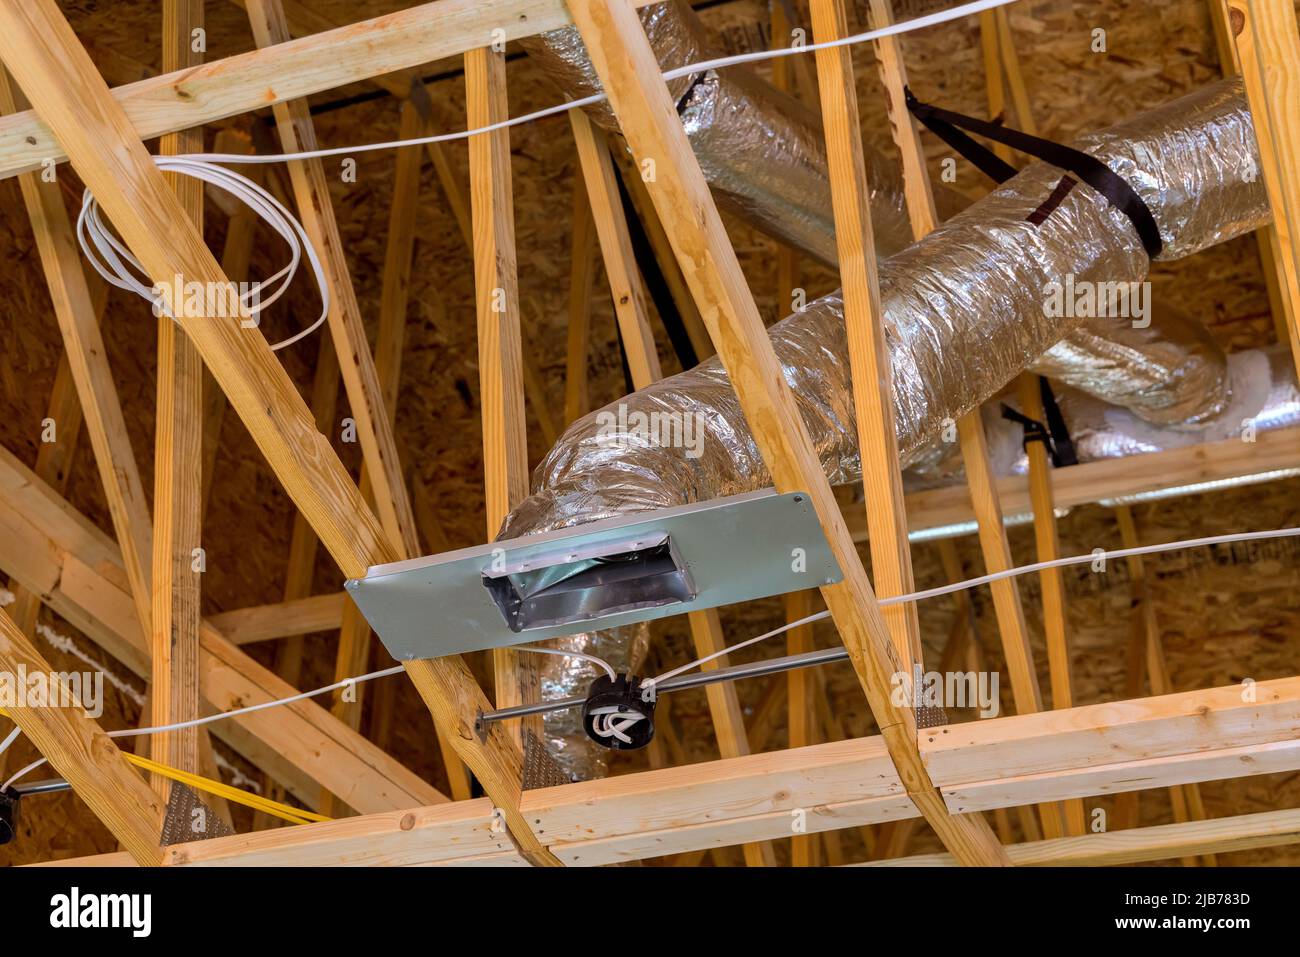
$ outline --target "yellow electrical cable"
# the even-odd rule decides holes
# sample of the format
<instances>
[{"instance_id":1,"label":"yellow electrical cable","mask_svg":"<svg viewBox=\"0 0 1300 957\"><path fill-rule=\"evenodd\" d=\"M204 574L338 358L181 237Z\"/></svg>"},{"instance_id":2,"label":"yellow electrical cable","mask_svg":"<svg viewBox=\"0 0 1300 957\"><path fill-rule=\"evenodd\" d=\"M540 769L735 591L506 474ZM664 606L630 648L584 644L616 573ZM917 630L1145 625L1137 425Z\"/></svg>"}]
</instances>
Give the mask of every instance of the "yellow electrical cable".
<instances>
[{"instance_id":1,"label":"yellow electrical cable","mask_svg":"<svg viewBox=\"0 0 1300 957\"><path fill-rule=\"evenodd\" d=\"M123 756L133 764L145 770L184 784L193 788L263 812L294 824L303 824L333 820L323 815L290 806L241 789L188 772L124 751ZM11 717L5 709L0 708L0 716Z\"/></svg>"},{"instance_id":2,"label":"yellow electrical cable","mask_svg":"<svg viewBox=\"0 0 1300 957\"><path fill-rule=\"evenodd\" d=\"M125 751L124 756L136 766L197 789L255 809L295 824L330 821L329 817L281 803L226 784L174 768Z\"/></svg>"}]
</instances>

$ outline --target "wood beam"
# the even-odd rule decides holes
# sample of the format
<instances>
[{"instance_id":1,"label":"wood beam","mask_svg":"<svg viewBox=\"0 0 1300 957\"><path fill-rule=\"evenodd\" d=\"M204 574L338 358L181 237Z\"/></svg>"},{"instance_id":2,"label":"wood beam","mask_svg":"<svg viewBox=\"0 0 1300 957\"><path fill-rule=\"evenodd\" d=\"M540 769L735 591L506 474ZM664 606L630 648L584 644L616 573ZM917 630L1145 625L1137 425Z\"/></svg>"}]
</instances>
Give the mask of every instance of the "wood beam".
<instances>
[{"instance_id":1,"label":"wood beam","mask_svg":"<svg viewBox=\"0 0 1300 957\"><path fill-rule=\"evenodd\" d=\"M908 791L949 849L966 863L1005 864L1007 858L981 818L949 815L918 757L914 715L890 701L891 678L901 667L865 573L816 456L700 169L690 148L633 7L585 0L569 0L569 8L636 160L654 160L658 174L646 186L712 338L727 369L758 446L780 492L805 491L815 509L845 580L822 590Z\"/></svg>"},{"instance_id":2,"label":"wood beam","mask_svg":"<svg viewBox=\"0 0 1300 957\"><path fill-rule=\"evenodd\" d=\"M905 199L914 238L921 239L935 229L938 219L919 134L905 105L906 70L899 37L890 36L877 40L877 50L894 137L903 157ZM978 407L962 417L957 424L963 462L987 570L994 573L1014 566L1005 532L1002 510L992 472L982 420ZM990 586L1017 711L1023 713L1041 710L1042 701L1016 581L1003 579ZM894 23L889 0L871 0L871 22L878 28ZM1045 806L1039 810L1049 837L1064 833L1059 809ZM892 433L893 416L888 421Z\"/></svg>"},{"instance_id":3,"label":"wood beam","mask_svg":"<svg viewBox=\"0 0 1300 957\"><path fill-rule=\"evenodd\" d=\"M344 606L347 600L344 592L329 593L275 603L242 608L209 616L208 622L236 646L336 629L340 626Z\"/></svg>"},{"instance_id":4,"label":"wood beam","mask_svg":"<svg viewBox=\"0 0 1300 957\"><path fill-rule=\"evenodd\" d=\"M571 22L562 0L437 0L295 40L276 50L261 49L211 62L190 71L178 71L127 84L112 91L141 140L149 139L361 81L466 53L500 28L505 42L568 26ZM69 157L49 126L31 110L0 121L0 179L39 169L47 157L61 163ZM630 0L638 8L659 0Z\"/></svg>"},{"instance_id":5,"label":"wood beam","mask_svg":"<svg viewBox=\"0 0 1300 957\"><path fill-rule=\"evenodd\" d=\"M56 441L42 443L38 449L35 472L40 479L61 494L66 490L78 447L84 419L69 358L66 350L60 358L45 416L55 424ZM24 635L33 636L41 605L39 596L28 590L14 579L9 579L9 588L16 598L8 611ZM110 287L101 281L92 288L93 308L96 326L101 325Z\"/></svg>"},{"instance_id":6,"label":"wood beam","mask_svg":"<svg viewBox=\"0 0 1300 957\"><path fill-rule=\"evenodd\" d=\"M95 814L140 865L157 865L164 806L122 755L114 742L82 711L74 706L7 707L7 712L56 771L64 777ZM77 700L57 678L54 670L6 614L0 610L0 667L9 674L47 675L68 700Z\"/></svg>"},{"instance_id":7,"label":"wood beam","mask_svg":"<svg viewBox=\"0 0 1300 957\"><path fill-rule=\"evenodd\" d=\"M325 269L330 289L329 324L366 469L374 485L374 496L385 533L407 557L419 554L414 518L400 468L390 418L386 412L373 357L370 350L332 206L323 160L313 159L288 163L301 222ZM302 99L276 103L273 108L282 147L286 152L310 151L319 148L307 102ZM290 38L279 0L246 0L250 22L258 47L269 48L287 43Z\"/></svg>"},{"instance_id":8,"label":"wood beam","mask_svg":"<svg viewBox=\"0 0 1300 957\"><path fill-rule=\"evenodd\" d=\"M163 866L209 867L216 866L347 866L351 867L457 865L465 858L478 858L489 855L510 855L516 864L523 861L495 817L490 799L482 799L411 808L294 827L236 835L169 847L163 852Z\"/></svg>"},{"instance_id":9,"label":"wood beam","mask_svg":"<svg viewBox=\"0 0 1300 957\"><path fill-rule=\"evenodd\" d=\"M521 322L517 270L509 130L501 129L469 138L469 160L486 510L487 539L494 540L511 509L526 498L529 490ZM509 118L504 51L481 46L464 54L467 118L469 128L487 126ZM503 708L535 700L540 696L537 664L533 657L508 647L492 649L496 706ZM525 728L540 731L540 720L508 724L517 745L522 747Z\"/></svg>"},{"instance_id":10,"label":"wood beam","mask_svg":"<svg viewBox=\"0 0 1300 957\"><path fill-rule=\"evenodd\" d=\"M926 729L922 752L953 809L971 807L987 810L1200 781L1291 771L1300 768L1300 745L1292 737L1300 701L1300 677L1257 684L1255 702L1240 701L1242 687L1228 687L1162 698L1141 699ZM525 793L523 811L544 829L557 856L570 863L603 864L789 835L791 813L805 808L809 833L888 821L903 823L916 816L880 736L621 776ZM953 736L979 731L984 753L974 767L944 766L950 756L966 753ZM1053 746L1058 738L1068 749L1058 757Z\"/></svg>"},{"instance_id":11,"label":"wood beam","mask_svg":"<svg viewBox=\"0 0 1300 957\"><path fill-rule=\"evenodd\" d=\"M117 545L5 450L0 451L0 568L20 579L52 609L139 676L149 675L149 644L138 624ZM299 702L279 709L231 719L211 726L216 734L258 766L273 772L299 798L314 806L322 784L363 814L446 800L436 790L312 702ZM224 639L216 629L206 625L200 637L200 691L213 710L224 710L295 695L298 691Z\"/></svg>"},{"instance_id":12,"label":"wood beam","mask_svg":"<svg viewBox=\"0 0 1300 957\"><path fill-rule=\"evenodd\" d=\"M817 68L823 126L825 130L839 266L863 476L874 584L877 595L891 597L915 591L898 453L893 382L880 299L877 266L851 51L845 47L817 53ZM910 602L885 608L882 613L898 655L908 673L923 660L916 605ZM847 14L843 0L811 0L810 7L815 42L830 42L848 35Z\"/></svg>"},{"instance_id":13,"label":"wood beam","mask_svg":"<svg viewBox=\"0 0 1300 957\"><path fill-rule=\"evenodd\" d=\"M644 288L637 266L619 192L615 169L605 134L579 109L568 113L575 141L603 259L615 312L634 387L639 389L660 379L663 375L649 322Z\"/></svg>"},{"instance_id":14,"label":"wood beam","mask_svg":"<svg viewBox=\"0 0 1300 957\"><path fill-rule=\"evenodd\" d=\"M1164 650L1156 607L1146 577L1143 556L1135 555L1126 559L1136 603L1135 609L1145 637L1146 669L1152 694L1159 696L1170 694L1174 691ZM1184 786L1170 788L1170 795L1174 820L1179 823L1206 817L1198 784L1193 783ZM1121 534L1121 542L1124 548L1135 548L1141 544L1131 508L1120 505L1115 511ZM1195 865L1195 858L1185 859L1184 864ZM1204 862L1210 866L1215 864L1212 856Z\"/></svg>"},{"instance_id":15,"label":"wood beam","mask_svg":"<svg viewBox=\"0 0 1300 957\"><path fill-rule=\"evenodd\" d=\"M20 185L62 337L118 541L142 633L148 637L151 617L150 572L152 549L152 522L93 303L81 263L80 254L57 181L49 184L33 173L20 176ZM6 74L0 74L0 105L7 113L26 103L21 91L12 87Z\"/></svg>"},{"instance_id":16,"label":"wood beam","mask_svg":"<svg viewBox=\"0 0 1300 957\"><path fill-rule=\"evenodd\" d=\"M588 356L594 275L593 258L596 236L588 194L579 169L574 178L566 350L564 425L568 425L586 413L590 407L588 372Z\"/></svg>"},{"instance_id":17,"label":"wood beam","mask_svg":"<svg viewBox=\"0 0 1300 957\"><path fill-rule=\"evenodd\" d=\"M1229 21L1236 33L1236 46L1260 152L1261 170L1270 200L1277 239L1274 264L1280 292L1289 306L1287 317L1291 327L1290 339L1298 370L1300 366L1300 270L1300 37L1294 5L1263 0L1227 0Z\"/></svg>"},{"instance_id":18,"label":"wood beam","mask_svg":"<svg viewBox=\"0 0 1300 957\"><path fill-rule=\"evenodd\" d=\"M1006 848L1009 857L1018 866L1123 866L1197 854L1228 853L1300 843L1300 810L1288 809L1186 823L1179 823L1011 845ZM855 866L951 866L957 862L948 854L928 854L887 861L874 861Z\"/></svg>"},{"instance_id":19,"label":"wood beam","mask_svg":"<svg viewBox=\"0 0 1300 957\"><path fill-rule=\"evenodd\" d=\"M634 388L643 389L662 378L662 370L646 307L646 293L636 261L618 186L617 175L606 138L583 112L571 111L569 115L615 312ZM738 694L733 683L707 685L706 695L721 757L728 758L750 753ZM718 653L727 645L717 608L688 614L688 620L695 651L702 658ZM743 851L747 866L776 866L775 853L770 843L744 845ZM702 665L702 670L713 670L725 663L721 658Z\"/></svg>"},{"instance_id":20,"label":"wood beam","mask_svg":"<svg viewBox=\"0 0 1300 957\"><path fill-rule=\"evenodd\" d=\"M198 662L201 574L205 566L201 546L202 507L203 365L197 350L173 320L165 314L157 319L158 362L154 468L154 550L152 560L152 589L150 722L155 727L199 718ZM162 16L162 69L166 72L192 67L202 62L202 54L195 51L191 31L203 28L203 0L164 0ZM151 735L151 755L155 760L190 773L200 773L198 727ZM185 215L201 235L203 226L203 182L174 173L167 176ZM203 152L203 130L195 129L165 135L159 144L162 155ZM165 803L173 782L159 775L150 776L155 791Z\"/></svg>"}]
</instances>

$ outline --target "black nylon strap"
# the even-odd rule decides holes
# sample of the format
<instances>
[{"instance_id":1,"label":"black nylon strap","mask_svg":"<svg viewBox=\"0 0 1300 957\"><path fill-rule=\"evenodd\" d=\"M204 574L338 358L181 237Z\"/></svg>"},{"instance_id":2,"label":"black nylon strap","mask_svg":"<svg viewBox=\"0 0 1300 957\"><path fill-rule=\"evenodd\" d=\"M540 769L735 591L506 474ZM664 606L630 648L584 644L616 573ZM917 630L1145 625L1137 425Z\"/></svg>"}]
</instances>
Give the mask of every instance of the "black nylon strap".
<instances>
[{"instance_id":1,"label":"black nylon strap","mask_svg":"<svg viewBox=\"0 0 1300 957\"><path fill-rule=\"evenodd\" d=\"M1163 247L1158 226L1149 208L1136 191L1120 176L1099 160L1084 152L987 121L946 110L918 101L909 88L905 88L905 98L909 111L960 154L1000 184L1017 172L992 152L960 131L967 130L1012 147L1072 173L1099 193L1131 221L1149 257L1155 259Z\"/></svg>"},{"instance_id":2,"label":"black nylon strap","mask_svg":"<svg viewBox=\"0 0 1300 957\"><path fill-rule=\"evenodd\" d=\"M1039 376L1040 394L1047 426L1053 438L1053 464L1056 468L1078 464L1077 454L1064 418L1049 381L1045 376Z\"/></svg>"},{"instance_id":3,"label":"black nylon strap","mask_svg":"<svg viewBox=\"0 0 1300 957\"><path fill-rule=\"evenodd\" d=\"M1004 404L1000 405L1002 418L1021 424L1023 431L1022 446L1027 449L1029 443L1035 441L1042 442L1047 450L1053 467L1060 468L1078 464L1077 455L1065 421L1047 377L1039 376L1040 391L1046 424Z\"/></svg>"}]
</instances>

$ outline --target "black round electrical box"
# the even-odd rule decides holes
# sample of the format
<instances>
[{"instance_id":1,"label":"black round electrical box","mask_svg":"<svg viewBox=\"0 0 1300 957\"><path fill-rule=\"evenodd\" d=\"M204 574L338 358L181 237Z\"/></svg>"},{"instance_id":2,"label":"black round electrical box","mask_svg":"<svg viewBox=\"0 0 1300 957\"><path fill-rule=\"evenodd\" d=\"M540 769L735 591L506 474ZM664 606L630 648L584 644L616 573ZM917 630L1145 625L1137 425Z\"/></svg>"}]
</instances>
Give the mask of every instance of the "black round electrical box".
<instances>
[{"instance_id":1,"label":"black round electrical box","mask_svg":"<svg viewBox=\"0 0 1300 957\"><path fill-rule=\"evenodd\" d=\"M620 674L614 679L604 674L593 681L582 711L583 726L588 736L603 747L615 750L635 750L646 746L654 737L654 723L653 718L656 701L652 686L643 686L641 680L634 676Z\"/></svg>"}]
</instances>

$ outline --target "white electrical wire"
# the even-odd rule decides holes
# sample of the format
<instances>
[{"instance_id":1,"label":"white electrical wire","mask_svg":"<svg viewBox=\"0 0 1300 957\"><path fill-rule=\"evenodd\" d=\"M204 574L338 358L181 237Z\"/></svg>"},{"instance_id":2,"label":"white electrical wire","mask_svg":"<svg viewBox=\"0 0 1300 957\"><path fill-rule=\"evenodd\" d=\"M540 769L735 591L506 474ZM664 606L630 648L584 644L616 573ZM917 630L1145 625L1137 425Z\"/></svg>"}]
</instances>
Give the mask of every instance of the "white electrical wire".
<instances>
[{"instance_id":1,"label":"white electrical wire","mask_svg":"<svg viewBox=\"0 0 1300 957\"><path fill-rule=\"evenodd\" d=\"M19 735L21 732L21 728L15 726L4 740L0 744L0 754L3 754L7 749Z\"/></svg>"},{"instance_id":2,"label":"white electrical wire","mask_svg":"<svg viewBox=\"0 0 1300 957\"><path fill-rule=\"evenodd\" d=\"M1300 537L1300 526L1259 532L1235 533L1113 550L1099 549L1092 553L1066 557L1026 565L922 591L878 599L878 606L884 607L913 602L954 593L1005 579L1048 569L1143 555L1211 545L1260 540ZM826 610L781 626L766 633L731 646L643 682L642 687L660 682L735 651L803 625L830 617L831 612Z\"/></svg>"},{"instance_id":3,"label":"white electrical wire","mask_svg":"<svg viewBox=\"0 0 1300 957\"><path fill-rule=\"evenodd\" d=\"M328 282L321 262L301 223L265 189L238 173L192 156L153 156L155 163L160 169L195 178L219 188L244 204L285 240L290 250L290 259L287 265L267 279L248 284L248 288L238 294L240 318L250 321L282 296L292 281L305 254L313 270L321 300L321 314L310 326L271 346L272 351L286 347L317 330L326 321L330 303ZM170 314L161 297L155 294L155 286L146 284L148 277L143 265L113 233L101 217L101 211L91 191L86 189L76 225L78 242L93 268L111 285L137 294L154 303L161 314ZM178 280L177 296L183 294L183 284ZM173 308L183 307L183 301L172 303Z\"/></svg>"},{"instance_id":4,"label":"white electrical wire","mask_svg":"<svg viewBox=\"0 0 1300 957\"><path fill-rule=\"evenodd\" d=\"M237 716L286 705L368 681L397 674L405 669L399 665L343 680L317 689L280 699L276 699L204 717L161 726L119 730L107 732L108 737L115 738L176 731L204 725ZM4 791L28 773L46 762L42 758L18 771L0 786L0 791ZM17 728L0 747L1 754L16 736Z\"/></svg>"},{"instance_id":5,"label":"white electrical wire","mask_svg":"<svg viewBox=\"0 0 1300 957\"><path fill-rule=\"evenodd\" d=\"M300 222L264 189L243 176L216 164L262 164L331 157L452 141L524 124L604 101L607 94L599 93L491 124L456 132L409 139L281 154L197 153L154 157L154 162L161 168L212 184L250 207L288 243L291 253L290 263L270 278L239 294L240 303L263 287L281 281L271 294L245 310L253 316L279 298L290 285L304 251L315 273L322 304L321 315L313 324L270 348L277 351L312 333L324 323L329 309L329 288L319 258ZM696 62L662 73L665 81L704 71L862 43L940 24L1009 4L1016 0L977 0L954 8L835 40L745 53ZM81 248L97 272L112 285L133 292L159 305L153 286L144 284L139 277L149 278L143 266L103 222L94 196L87 188L77 223L77 237Z\"/></svg>"},{"instance_id":6,"label":"white electrical wire","mask_svg":"<svg viewBox=\"0 0 1300 957\"><path fill-rule=\"evenodd\" d=\"M581 652L533 646L518 646L516 650L521 651L562 656L585 660L596 664L606 671L611 680L617 680L616 672L610 664L597 656Z\"/></svg>"},{"instance_id":7,"label":"white electrical wire","mask_svg":"<svg viewBox=\"0 0 1300 957\"><path fill-rule=\"evenodd\" d=\"M976 0L957 7L831 41L755 51L691 63L661 74L665 81L735 65L853 45L930 27L1012 3L1016 0ZM509 128L599 103L607 99L606 93L598 93L523 115L467 130L410 139L282 154L227 154L213 153L189 154L189 158L201 161L237 164L258 164L322 158L466 139L471 136Z\"/></svg>"}]
</instances>

